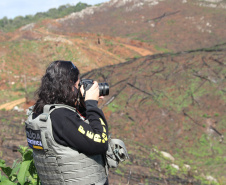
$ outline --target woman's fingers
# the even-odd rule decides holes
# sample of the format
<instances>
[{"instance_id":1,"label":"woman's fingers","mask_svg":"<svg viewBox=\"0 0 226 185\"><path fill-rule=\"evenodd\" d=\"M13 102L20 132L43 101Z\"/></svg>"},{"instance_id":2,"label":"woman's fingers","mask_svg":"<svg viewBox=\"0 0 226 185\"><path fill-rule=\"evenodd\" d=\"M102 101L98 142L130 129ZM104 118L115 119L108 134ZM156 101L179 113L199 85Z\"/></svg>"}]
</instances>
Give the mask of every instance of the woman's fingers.
<instances>
[{"instance_id":1,"label":"woman's fingers","mask_svg":"<svg viewBox=\"0 0 226 185\"><path fill-rule=\"evenodd\" d=\"M85 101L86 100L94 100L98 101L99 99L99 87L97 82L95 80L94 82L90 89L86 91Z\"/></svg>"}]
</instances>

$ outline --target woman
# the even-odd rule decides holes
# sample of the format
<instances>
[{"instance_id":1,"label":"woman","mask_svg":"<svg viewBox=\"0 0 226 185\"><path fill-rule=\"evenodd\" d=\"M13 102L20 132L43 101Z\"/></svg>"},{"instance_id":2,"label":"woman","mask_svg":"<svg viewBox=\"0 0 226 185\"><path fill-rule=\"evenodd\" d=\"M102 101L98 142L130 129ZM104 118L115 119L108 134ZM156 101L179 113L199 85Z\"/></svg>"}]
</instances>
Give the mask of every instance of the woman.
<instances>
[{"instance_id":1,"label":"woman","mask_svg":"<svg viewBox=\"0 0 226 185\"><path fill-rule=\"evenodd\" d=\"M83 103L79 102L79 72L78 68L74 66L71 61L59 61L52 62L47 69L45 74L42 79L41 85L37 92L38 99L26 123L26 129L28 144L33 149L33 153L36 169L43 185L48 184L64 184L68 185L77 184L81 185L92 184L99 185L108 184L105 160L105 154L108 148L108 126L104 114L97 106L99 98L99 90L98 83L95 81L91 88L85 92L85 99ZM82 85L81 90L83 95L84 90ZM86 110L81 114L79 110Z\"/></svg>"}]
</instances>

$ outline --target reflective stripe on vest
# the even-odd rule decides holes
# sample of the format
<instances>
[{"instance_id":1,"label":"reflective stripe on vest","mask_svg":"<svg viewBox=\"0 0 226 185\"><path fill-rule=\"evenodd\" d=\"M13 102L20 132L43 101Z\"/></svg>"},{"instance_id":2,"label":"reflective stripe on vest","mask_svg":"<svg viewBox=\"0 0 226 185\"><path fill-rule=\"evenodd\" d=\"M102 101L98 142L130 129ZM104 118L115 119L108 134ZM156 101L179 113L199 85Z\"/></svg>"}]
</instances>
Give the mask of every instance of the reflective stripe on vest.
<instances>
[{"instance_id":1,"label":"reflective stripe on vest","mask_svg":"<svg viewBox=\"0 0 226 185\"><path fill-rule=\"evenodd\" d=\"M90 185L88 184L103 185L105 182L107 177L106 172L104 159L102 155L96 155L88 156L79 152L72 148L63 146L55 142L52 131L52 123L50 118L50 114L56 109L61 108L66 108L71 110L78 114L80 118L83 119L76 111L73 107L62 105L55 104L53 105L48 105L44 106L43 114L39 115L36 119L32 119L32 114L31 112L26 122L26 129L29 146L33 147L33 156L36 168L41 181L43 185L73 185Z\"/></svg>"}]
</instances>

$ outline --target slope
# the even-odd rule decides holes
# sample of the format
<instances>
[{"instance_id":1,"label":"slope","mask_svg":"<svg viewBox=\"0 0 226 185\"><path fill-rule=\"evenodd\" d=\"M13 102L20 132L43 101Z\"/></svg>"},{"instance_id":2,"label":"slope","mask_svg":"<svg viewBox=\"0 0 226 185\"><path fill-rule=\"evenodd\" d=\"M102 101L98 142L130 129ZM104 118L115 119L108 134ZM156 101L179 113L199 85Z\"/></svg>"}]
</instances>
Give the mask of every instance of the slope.
<instances>
[{"instance_id":1,"label":"slope","mask_svg":"<svg viewBox=\"0 0 226 185\"><path fill-rule=\"evenodd\" d=\"M31 92L34 92L46 67L51 61L58 60L70 60L75 63L83 73L93 69L109 65L117 64L126 61L128 58L139 57L147 54L151 54L156 51L153 47L149 46L145 48L145 44L139 44L139 41L129 41L134 43L122 42L119 38L93 34L73 34L66 36L52 33L42 27L41 26L43 22L47 24L48 20L38 23L39 25L34 26L33 24L21 28L15 32L9 33L2 33L2 36L0 44L0 58L1 56L0 65L1 66L0 73L0 87L1 91L0 96L0 104L15 100L16 99L24 97Z\"/></svg>"},{"instance_id":2,"label":"slope","mask_svg":"<svg viewBox=\"0 0 226 185\"><path fill-rule=\"evenodd\" d=\"M131 177L135 178L132 184L140 182L146 178L149 183L154 183L153 176L160 167L161 173L170 184L180 184L182 180L170 182L170 178L166 173L173 174L167 170L167 165L165 170L161 169L161 163L154 164L157 159L153 155L153 147L165 151L173 155L176 159L175 163L182 168L182 164L188 164L192 166L194 172L196 168L200 172L214 175L219 181L224 178L225 162L225 141L222 139L226 136L225 123L225 107L226 103L225 94L226 83L225 78L226 52L226 43L225 44L206 49L189 51L180 53L159 54L135 59L125 63L94 70L83 75L84 78L92 78L100 81L107 81L110 85L110 94L100 105L106 114L111 130L112 137L124 139L129 151L131 158L131 163L127 163L120 169L122 173L115 171L115 173L122 176L121 182L125 183L128 179L132 170ZM163 178L161 183L164 184ZM137 175L140 179L136 179Z\"/></svg>"},{"instance_id":3,"label":"slope","mask_svg":"<svg viewBox=\"0 0 226 185\"><path fill-rule=\"evenodd\" d=\"M54 32L66 34L70 33L87 32L101 34L124 37L138 40L143 42L147 42L153 45L161 52L164 48L170 51L180 51L205 47L209 47L220 42L225 41L226 37L225 11L226 5L225 1L221 0L215 1L210 1L206 0L202 1L198 0L146 0L111 0L111 1L104 3L99 6L89 7L80 12L69 15L64 18L58 19L44 26L49 30Z\"/></svg>"},{"instance_id":4,"label":"slope","mask_svg":"<svg viewBox=\"0 0 226 185\"><path fill-rule=\"evenodd\" d=\"M111 169L110 174L110 184L211 184L206 180L208 175L214 176L221 185L225 180L225 141L223 140L226 134L225 125L225 102L226 82L225 84L226 43L215 47L177 53L159 54L133 59L121 64L112 65L93 70L86 73L82 74L81 78L89 78L97 80L100 82L107 81L110 85L110 95L105 97L99 104L105 113L110 129L111 137L123 139L129 152L130 160L123 163L116 169ZM8 164L12 164L13 159L19 157L18 152L13 153L19 145L26 145L26 141L23 123L25 118L24 113L19 113L12 111L8 111L0 110L1 138L1 156ZM162 156L162 151L169 153L176 159L172 161Z\"/></svg>"}]
</instances>

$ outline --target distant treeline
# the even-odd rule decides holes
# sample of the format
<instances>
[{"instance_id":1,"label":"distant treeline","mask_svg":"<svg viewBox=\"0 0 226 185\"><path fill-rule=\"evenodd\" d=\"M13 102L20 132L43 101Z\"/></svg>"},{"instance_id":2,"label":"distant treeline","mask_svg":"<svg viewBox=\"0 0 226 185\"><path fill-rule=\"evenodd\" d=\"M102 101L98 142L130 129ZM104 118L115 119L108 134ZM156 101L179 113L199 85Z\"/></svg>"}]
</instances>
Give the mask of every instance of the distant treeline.
<instances>
[{"instance_id":1,"label":"distant treeline","mask_svg":"<svg viewBox=\"0 0 226 185\"><path fill-rule=\"evenodd\" d=\"M50 9L46 12L39 12L34 15L26 15L25 17L21 16L18 16L13 19L9 19L6 17L0 19L0 30L4 32L10 32L15 30L25 25L33 22L37 22L44 19L48 18L53 19L60 18L70 14L74 12L78 12L85 8L89 6L88 4L79 2L79 3L74 6L69 4L60 6L59 8L54 8Z\"/></svg>"}]
</instances>

